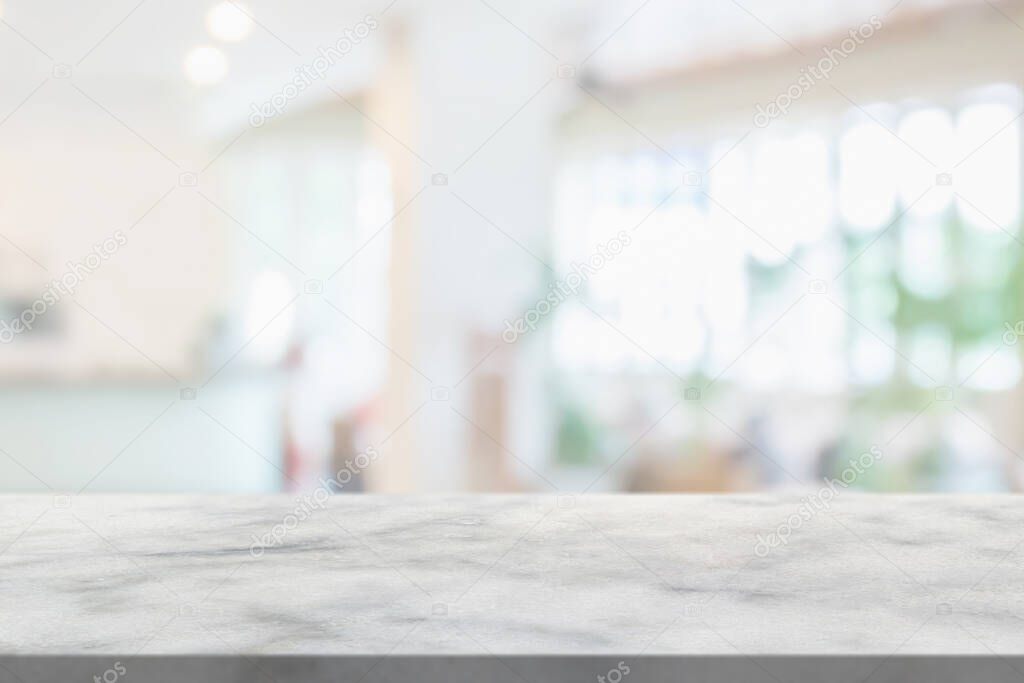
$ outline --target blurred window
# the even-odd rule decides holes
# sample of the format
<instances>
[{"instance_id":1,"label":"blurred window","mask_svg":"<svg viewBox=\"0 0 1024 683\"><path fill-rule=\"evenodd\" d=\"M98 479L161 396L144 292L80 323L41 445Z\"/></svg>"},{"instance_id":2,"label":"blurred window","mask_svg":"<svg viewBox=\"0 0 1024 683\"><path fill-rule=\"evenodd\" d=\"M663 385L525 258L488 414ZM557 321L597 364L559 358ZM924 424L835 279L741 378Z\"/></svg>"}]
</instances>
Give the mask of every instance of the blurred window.
<instances>
[{"instance_id":1,"label":"blurred window","mask_svg":"<svg viewBox=\"0 0 1024 683\"><path fill-rule=\"evenodd\" d=\"M832 396L890 396L906 403L908 393L961 384L981 392L1012 388L1022 375L1017 348L1000 347L1002 333L1024 315L1020 251L1020 90L999 84L957 94L942 103L893 102L852 109L834 126L783 121L740 137L670 148L671 156L650 147L595 157L574 156L557 177L554 251L559 273L585 261L621 230L633 237L631 244L588 279L575 299L557 309L553 328L556 372L576 414L614 415L594 388L609 377L675 383L680 396L686 386Z\"/></svg>"}]
</instances>

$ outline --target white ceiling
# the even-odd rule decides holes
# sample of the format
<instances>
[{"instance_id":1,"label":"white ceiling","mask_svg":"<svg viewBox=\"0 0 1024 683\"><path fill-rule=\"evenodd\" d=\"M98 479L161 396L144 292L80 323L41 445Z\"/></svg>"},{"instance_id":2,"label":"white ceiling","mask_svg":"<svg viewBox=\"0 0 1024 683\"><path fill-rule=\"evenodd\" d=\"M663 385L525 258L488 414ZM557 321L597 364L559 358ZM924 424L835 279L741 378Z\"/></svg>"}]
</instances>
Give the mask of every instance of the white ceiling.
<instances>
[{"instance_id":1,"label":"white ceiling","mask_svg":"<svg viewBox=\"0 0 1024 683\"><path fill-rule=\"evenodd\" d=\"M462 3L497 22L504 22L545 48L552 48L562 61L580 63L592 54L585 66L603 76L633 75L736 55L755 55L788 49L785 42L802 43L848 30L876 14L887 19L952 5L985 4L983 0L823 0L615 0L300 0L243 0L257 24L247 38L236 44L219 44L206 33L204 15L217 0L2 0L3 23L0 27L0 75L13 103L54 72L54 64L70 64L76 82L104 84L111 89L133 82L148 91L158 84L172 97L207 102L206 110L230 109L236 120L252 101L260 101L293 78L296 67L309 63L317 47L332 43L367 15L379 17L382 25L431 21L439 3ZM353 90L372 79L384 40L381 34L355 50L331 70L327 80L337 89ZM187 82L182 63L190 48L214 44L226 53L229 74L221 84L203 88ZM323 87L317 95L325 99L333 96Z\"/></svg>"},{"instance_id":2,"label":"white ceiling","mask_svg":"<svg viewBox=\"0 0 1024 683\"><path fill-rule=\"evenodd\" d=\"M690 65L788 51L792 46L822 45L877 16L884 24L958 6L977 5L992 13L997 12L983 0L777 0L650 0L623 25L632 10L623 3L606 0L590 27L591 41L614 35L594 56L595 69L610 81L622 76L670 68L681 69ZM1005 6L1020 3L992 3Z\"/></svg>"},{"instance_id":3,"label":"white ceiling","mask_svg":"<svg viewBox=\"0 0 1024 683\"><path fill-rule=\"evenodd\" d=\"M539 41L563 46L580 58L608 39L594 57L594 63L609 65L625 60L631 63L698 60L731 52L785 47L783 40L801 42L856 26L874 14L884 18L895 5L893 16L952 5L984 4L984 0L837 0L649 0L584 2L580 0L487 0L485 4ZM79 73L117 77L181 78L184 53L192 46L215 43L204 30L204 15L216 0L1 0L6 27L0 27L0 55L6 65L36 66L53 61L74 65ZM294 59L337 39L344 28L351 27L367 14L378 16L387 7L386 19L422 20L441 0L308 0L293 2L274 0L245 0L245 5L260 25L240 44L224 45L234 76L256 77L283 64L292 69Z\"/></svg>"}]
</instances>

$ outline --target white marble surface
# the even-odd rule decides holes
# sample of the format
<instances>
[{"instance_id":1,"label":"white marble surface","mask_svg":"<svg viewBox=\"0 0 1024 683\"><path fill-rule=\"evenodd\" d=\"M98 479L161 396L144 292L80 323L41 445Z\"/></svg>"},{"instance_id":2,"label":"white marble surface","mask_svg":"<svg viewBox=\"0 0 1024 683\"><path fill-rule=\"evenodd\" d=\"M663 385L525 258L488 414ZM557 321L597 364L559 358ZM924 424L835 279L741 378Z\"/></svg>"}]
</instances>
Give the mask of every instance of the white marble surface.
<instances>
[{"instance_id":1,"label":"white marble surface","mask_svg":"<svg viewBox=\"0 0 1024 683\"><path fill-rule=\"evenodd\" d=\"M0 654L179 654L226 653L357 655L364 654L684 654L1024 654L1024 499L1008 496L868 496L844 493L764 557L755 555L756 534L768 534L799 509L799 496L589 496L570 498L502 496L412 497L340 496L286 533L282 544L254 558L249 545L296 508L294 497L84 496L67 501L49 496L0 496Z\"/></svg>"}]
</instances>

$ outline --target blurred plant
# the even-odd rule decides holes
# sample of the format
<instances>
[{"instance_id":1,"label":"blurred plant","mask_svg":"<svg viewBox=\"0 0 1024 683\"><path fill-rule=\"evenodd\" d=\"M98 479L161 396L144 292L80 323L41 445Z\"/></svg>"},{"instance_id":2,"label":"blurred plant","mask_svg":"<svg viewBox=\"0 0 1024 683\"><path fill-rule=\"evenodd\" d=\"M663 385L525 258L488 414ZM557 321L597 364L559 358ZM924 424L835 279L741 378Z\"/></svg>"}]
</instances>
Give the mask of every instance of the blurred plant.
<instances>
[{"instance_id":1,"label":"blurred plant","mask_svg":"<svg viewBox=\"0 0 1024 683\"><path fill-rule=\"evenodd\" d=\"M582 466L595 464L600 460L599 447L602 435L600 427L590 416L586 408L574 402L565 401L559 410L560 422L558 427L556 460L561 465Z\"/></svg>"}]
</instances>

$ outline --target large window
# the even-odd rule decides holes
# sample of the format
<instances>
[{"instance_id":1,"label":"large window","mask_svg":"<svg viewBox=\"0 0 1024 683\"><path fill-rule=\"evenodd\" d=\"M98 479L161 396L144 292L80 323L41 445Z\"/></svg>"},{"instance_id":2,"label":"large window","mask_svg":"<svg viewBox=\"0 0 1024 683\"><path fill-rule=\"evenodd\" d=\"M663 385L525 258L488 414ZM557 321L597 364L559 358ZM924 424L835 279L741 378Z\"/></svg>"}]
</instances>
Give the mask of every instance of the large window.
<instances>
[{"instance_id":1,"label":"large window","mask_svg":"<svg viewBox=\"0 0 1024 683\"><path fill-rule=\"evenodd\" d=\"M665 385L666 397L701 398L664 421L661 437L644 444L651 457L686 460L712 452L778 454L782 467L801 476L828 474L835 459L884 441L928 405L968 394L983 402L985 395L1013 390L1021 379L1020 350L1008 332L1022 318L1020 210L1020 92L1016 87L997 85L963 91L945 100L874 103L825 122L777 120L742 137L571 158L562 169L557 194L555 259L564 273L622 229L633 237L631 244L589 279L579 297L559 307L553 328L561 418L559 462L603 467L658 415L658 406L632 401L639 385ZM950 427L889 444L895 454L884 466L906 470L885 480L903 488L949 488L957 459L991 452L993 476L1005 478L1006 451L989 438L964 437L969 430ZM807 400L828 414L801 439L782 436L781 424ZM958 401L965 415L984 430L984 419ZM866 424L881 426L878 434L857 433ZM784 480L766 470L754 476Z\"/></svg>"}]
</instances>

